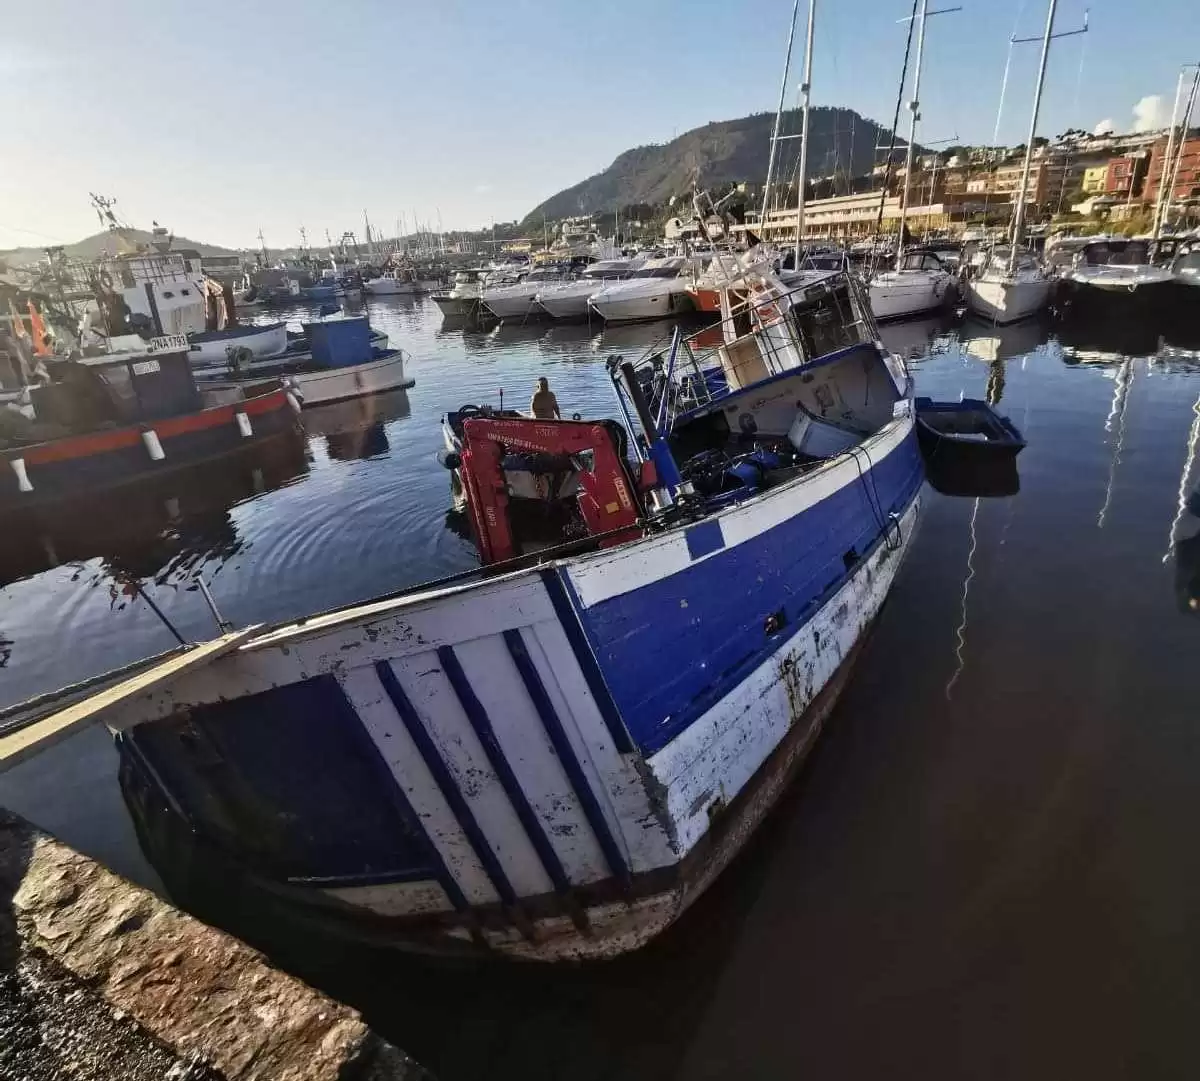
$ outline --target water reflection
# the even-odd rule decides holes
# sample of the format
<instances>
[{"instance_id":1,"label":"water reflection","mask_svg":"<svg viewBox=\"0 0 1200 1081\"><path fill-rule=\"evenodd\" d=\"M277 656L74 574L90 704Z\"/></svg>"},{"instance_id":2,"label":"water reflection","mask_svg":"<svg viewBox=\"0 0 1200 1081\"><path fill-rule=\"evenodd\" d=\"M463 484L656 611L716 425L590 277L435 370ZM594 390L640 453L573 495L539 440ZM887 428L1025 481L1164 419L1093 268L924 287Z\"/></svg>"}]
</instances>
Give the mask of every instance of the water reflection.
<instances>
[{"instance_id":1,"label":"water reflection","mask_svg":"<svg viewBox=\"0 0 1200 1081\"><path fill-rule=\"evenodd\" d=\"M1112 498L1116 476L1125 442L1128 405L1136 370L1134 360L1126 360L1121 363L1114 379L1112 404L1104 424L1104 431L1111 435L1116 428L1116 436L1111 441L1112 450L1104 500L1097 519L1097 527L1103 529Z\"/></svg>"},{"instance_id":2,"label":"water reflection","mask_svg":"<svg viewBox=\"0 0 1200 1081\"><path fill-rule=\"evenodd\" d=\"M880 339L889 351L899 355L907 361L919 361L929 356L945 351L948 345L947 337L951 332L953 317L950 313L940 313L931 317L898 323L886 323L879 326Z\"/></svg>"},{"instance_id":3,"label":"water reflection","mask_svg":"<svg viewBox=\"0 0 1200 1081\"><path fill-rule=\"evenodd\" d=\"M103 575L118 581L153 579L160 583L185 578L200 564L208 560L227 561L242 545L230 512L237 505L299 480L309 470L301 440L290 437L276 440L250 454L204 464L171 475L154 484L108 493L73 504L69 511L45 512L7 523L0 535L0 586L67 564L81 564L100 558Z\"/></svg>"},{"instance_id":4,"label":"water reflection","mask_svg":"<svg viewBox=\"0 0 1200 1081\"><path fill-rule=\"evenodd\" d=\"M412 410L407 390L395 390L371 396L307 409L304 414L305 429L311 435L324 436L327 453L331 459L340 460L366 459L388 454L391 448L385 426L394 421L410 417Z\"/></svg>"},{"instance_id":5,"label":"water reflection","mask_svg":"<svg viewBox=\"0 0 1200 1081\"><path fill-rule=\"evenodd\" d=\"M968 602L971 583L975 576L974 560L978 544L977 531L977 519L981 502L981 498L975 498L969 522L969 543L960 603L960 618L956 631L956 642L955 651L956 665L952 674L945 687L945 696L947 700L951 699L954 687L962 674L966 663L965 653L968 616Z\"/></svg>"}]
</instances>

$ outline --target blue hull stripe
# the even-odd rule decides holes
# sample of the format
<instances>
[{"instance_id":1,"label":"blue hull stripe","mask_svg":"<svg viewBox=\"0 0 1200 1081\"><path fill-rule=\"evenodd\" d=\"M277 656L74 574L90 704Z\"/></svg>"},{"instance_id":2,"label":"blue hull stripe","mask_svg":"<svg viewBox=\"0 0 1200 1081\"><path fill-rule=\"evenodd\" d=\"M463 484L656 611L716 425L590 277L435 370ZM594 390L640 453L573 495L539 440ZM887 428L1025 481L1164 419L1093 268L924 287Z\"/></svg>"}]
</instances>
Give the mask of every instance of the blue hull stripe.
<instances>
[{"instance_id":1,"label":"blue hull stripe","mask_svg":"<svg viewBox=\"0 0 1200 1081\"><path fill-rule=\"evenodd\" d=\"M686 529L685 536L690 557L695 560L725 547L725 543L720 520L713 519L693 526Z\"/></svg>"},{"instance_id":2,"label":"blue hull stripe","mask_svg":"<svg viewBox=\"0 0 1200 1081\"><path fill-rule=\"evenodd\" d=\"M580 604L568 579L554 569L544 569L540 574L553 606L598 708L619 753L626 754L635 750L635 746L601 672L596 657L580 622Z\"/></svg>"},{"instance_id":3,"label":"blue hull stripe","mask_svg":"<svg viewBox=\"0 0 1200 1081\"><path fill-rule=\"evenodd\" d=\"M924 479L916 436L914 431L885 457L867 466L853 482L759 536L718 551L662 579L581 610L580 617L612 697L633 738L645 755L660 749L746 678L748 672L780 648L782 640L803 628L820 606L858 570L864 554L883 537L894 538L895 527L888 516L905 512Z\"/></svg>"},{"instance_id":4,"label":"blue hull stripe","mask_svg":"<svg viewBox=\"0 0 1200 1081\"><path fill-rule=\"evenodd\" d=\"M472 688L452 647L444 645L436 650L440 663L522 825L548 876L559 893L569 892L571 884L559 859L512 769L500 745L487 712Z\"/></svg>"},{"instance_id":5,"label":"blue hull stripe","mask_svg":"<svg viewBox=\"0 0 1200 1081\"><path fill-rule=\"evenodd\" d=\"M375 663L376 672L387 695L395 708L443 796L446 800L500 898L508 905L517 904L517 895L454 779L412 705L388 661L382 660Z\"/></svg>"},{"instance_id":6,"label":"blue hull stripe","mask_svg":"<svg viewBox=\"0 0 1200 1081\"><path fill-rule=\"evenodd\" d=\"M575 751L566 734L561 719L555 710L529 654L526 644L519 630L512 629L504 632L504 638L510 654L549 737L579 800L589 824L603 852L611 873L628 886L631 880L628 864L610 829Z\"/></svg>"}]
</instances>

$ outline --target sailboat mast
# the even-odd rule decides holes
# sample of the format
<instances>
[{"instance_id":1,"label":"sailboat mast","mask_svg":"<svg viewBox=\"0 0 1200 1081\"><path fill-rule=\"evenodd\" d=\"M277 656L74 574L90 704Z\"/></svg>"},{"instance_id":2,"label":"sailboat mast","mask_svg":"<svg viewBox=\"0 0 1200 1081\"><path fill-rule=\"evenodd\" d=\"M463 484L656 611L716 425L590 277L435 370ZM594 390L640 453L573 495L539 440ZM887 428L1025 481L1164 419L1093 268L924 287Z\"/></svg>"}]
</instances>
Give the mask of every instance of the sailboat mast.
<instances>
[{"instance_id":1,"label":"sailboat mast","mask_svg":"<svg viewBox=\"0 0 1200 1081\"><path fill-rule=\"evenodd\" d=\"M1177 118L1184 85L1185 69L1179 72L1177 83L1177 89L1173 107L1169 133L1155 206L1155 215L1153 233L1154 239L1157 240L1161 227L1161 219L1163 200L1167 178L1168 167L1173 154Z\"/></svg>"},{"instance_id":2,"label":"sailboat mast","mask_svg":"<svg viewBox=\"0 0 1200 1081\"><path fill-rule=\"evenodd\" d=\"M921 0L918 29L917 50L915 62L912 99L909 104L910 114L910 127L906 158L905 177L898 233L895 268L899 271L903 258L903 241L910 195L911 179L914 161L914 147L919 116L919 89L923 55L926 22L928 15L928 0Z\"/></svg>"},{"instance_id":3,"label":"sailboat mast","mask_svg":"<svg viewBox=\"0 0 1200 1081\"><path fill-rule=\"evenodd\" d=\"M801 86L803 100L802 113L802 130L798 177L797 225L795 240L794 265L799 270L800 264L806 200L807 159L808 152L812 64L816 0L810 0L807 30L805 58L804 80Z\"/></svg>"},{"instance_id":4,"label":"sailboat mast","mask_svg":"<svg viewBox=\"0 0 1200 1081\"><path fill-rule=\"evenodd\" d=\"M770 189L773 178L783 112L786 97L790 62L799 7L799 0L794 0L778 107L774 123L769 152L768 167L763 196L762 211L760 217L760 231L765 231L766 219L769 205Z\"/></svg>"},{"instance_id":5,"label":"sailboat mast","mask_svg":"<svg viewBox=\"0 0 1200 1081\"><path fill-rule=\"evenodd\" d=\"M1054 22L1057 0L1050 0L1047 19L1040 60L1021 182L1014 217L1012 242L1009 259L1008 273L1012 274L1015 269L1024 226L1025 210L1035 137Z\"/></svg>"},{"instance_id":6,"label":"sailboat mast","mask_svg":"<svg viewBox=\"0 0 1200 1081\"><path fill-rule=\"evenodd\" d=\"M1200 83L1200 68L1198 66L1184 111L1178 144L1175 148L1175 155L1173 163L1170 143L1170 139L1164 165L1164 172L1160 182L1159 199L1156 212L1153 240L1156 243L1169 215L1170 204L1174 196L1180 166L1186 144L1190 121ZM1175 130L1175 113L1173 110L1171 135L1173 138ZM1164 196L1162 181L1167 179L1168 171L1170 176ZM1183 71L1181 72L1179 84L1182 88Z\"/></svg>"}]
</instances>

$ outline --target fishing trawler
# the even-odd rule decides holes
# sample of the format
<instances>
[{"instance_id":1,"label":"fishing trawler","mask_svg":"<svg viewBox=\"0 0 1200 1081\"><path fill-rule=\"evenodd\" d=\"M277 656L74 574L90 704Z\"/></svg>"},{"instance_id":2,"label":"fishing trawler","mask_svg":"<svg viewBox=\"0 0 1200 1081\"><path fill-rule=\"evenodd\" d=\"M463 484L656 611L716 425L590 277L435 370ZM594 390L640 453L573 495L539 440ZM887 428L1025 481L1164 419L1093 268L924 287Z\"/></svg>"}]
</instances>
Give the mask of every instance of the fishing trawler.
<instances>
[{"instance_id":1,"label":"fishing trawler","mask_svg":"<svg viewBox=\"0 0 1200 1081\"><path fill-rule=\"evenodd\" d=\"M792 288L766 271L719 326L634 361L608 360L622 421L475 416L462 422L461 450L444 463L462 474L480 567L454 579L288 624L240 631L122 678L69 717L104 721L116 735L125 790L147 848L161 853L164 877L181 845L200 846L224 876L234 874L265 910L334 932L425 949L471 949L536 960L609 957L639 947L669 926L722 871L756 828L810 749L846 680L915 534L924 473L914 425L911 378L881 346L865 297L845 272L810 274Z\"/></svg>"}]
</instances>

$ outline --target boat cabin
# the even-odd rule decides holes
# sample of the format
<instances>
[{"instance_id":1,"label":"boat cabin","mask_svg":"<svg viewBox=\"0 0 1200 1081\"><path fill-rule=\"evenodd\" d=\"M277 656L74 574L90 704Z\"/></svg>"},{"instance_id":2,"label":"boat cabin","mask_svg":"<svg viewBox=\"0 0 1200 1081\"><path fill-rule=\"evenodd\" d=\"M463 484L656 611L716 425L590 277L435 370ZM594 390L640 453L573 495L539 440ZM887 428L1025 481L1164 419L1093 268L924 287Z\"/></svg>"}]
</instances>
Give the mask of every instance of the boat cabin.
<instances>
[{"instance_id":1,"label":"boat cabin","mask_svg":"<svg viewBox=\"0 0 1200 1081\"><path fill-rule=\"evenodd\" d=\"M193 413L203 406L192 371L188 352L150 352L142 351L115 353L69 361L51 361L46 365L52 382L29 387L29 401L34 415L23 438L19 431L5 432L13 445L41 442L48 438L73 435Z\"/></svg>"},{"instance_id":2,"label":"boat cabin","mask_svg":"<svg viewBox=\"0 0 1200 1081\"><path fill-rule=\"evenodd\" d=\"M899 267L900 271L945 271L946 267L939 256L933 251L926 249L918 249L907 252L902 256Z\"/></svg>"},{"instance_id":3,"label":"boat cabin","mask_svg":"<svg viewBox=\"0 0 1200 1081\"><path fill-rule=\"evenodd\" d=\"M1110 266L1147 266L1151 264L1149 241L1142 240L1106 239L1085 244L1074 257L1074 265L1091 267Z\"/></svg>"}]
</instances>

